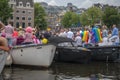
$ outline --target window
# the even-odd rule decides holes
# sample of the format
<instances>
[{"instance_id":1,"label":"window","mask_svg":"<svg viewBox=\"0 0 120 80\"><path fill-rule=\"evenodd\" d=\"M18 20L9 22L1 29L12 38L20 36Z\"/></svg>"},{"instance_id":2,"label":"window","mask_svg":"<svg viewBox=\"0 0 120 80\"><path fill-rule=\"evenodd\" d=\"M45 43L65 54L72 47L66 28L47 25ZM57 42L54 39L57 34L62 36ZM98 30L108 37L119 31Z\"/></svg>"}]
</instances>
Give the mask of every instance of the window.
<instances>
[{"instance_id":1,"label":"window","mask_svg":"<svg viewBox=\"0 0 120 80\"><path fill-rule=\"evenodd\" d=\"M19 20L19 17L16 17L17 20Z\"/></svg>"},{"instance_id":2,"label":"window","mask_svg":"<svg viewBox=\"0 0 120 80\"><path fill-rule=\"evenodd\" d=\"M11 16L10 19L13 20L13 16Z\"/></svg>"},{"instance_id":3,"label":"window","mask_svg":"<svg viewBox=\"0 0 120 80\"><path fill-rule=\"evenodd\" d=\"M16 28L19 28L19 22L16 22Z\"/></svg>"},{"instance_id":4,"label":"window","mask_svg":"<svg viewBox=\"0 0 120 80\"><path fill-rule=\"evenodd\" d=\"M30 3L28 1L26 4L26 7L30 7Z\"/></svg>"},{"instance_id":5,"label":"window","mask_svg":"<svg viewBox=\"0 0 120 80\"><path fill-rule=\"evenodd\" d=\"M19 10L17 10L16 13L19 13Z\"/></svg>"},{"instance_id":6,"label":"window","mask_svg":"<svg viewBox=\"0 0 120 80\"><path fill-rule=\"evenodd\" d=\"M21 2L19 2L19 6L22 7L23 7L23 3Z\"/></svg>"},{"instance_id":7,"label":"window","mask_svg":"<svg viewBox=\"0 0 120 80\"><path fill-rule=\"evenodd\" d=\"M31 26L31 23L28 23L28 26Z\"/></svg>"},{"instance_id":8,"label":"window","mask_svg":"<svg viewBox=\"0 0 120 80\"><path fill-rule=\"evenodd\" d=\"M25 22L22 22L22 27L25 28Z\"/></svg>"},{"instance_id":9,"label":"window","mask_svg":"<svg viewBox=\"0 0 120 80\"><path fill-rule=\"evenodd\" d=\"M25 11L22 11L22 13L25 13Z\"/></svg>"},{"instance_id":10,"label":"window","mask_svg":"<svg viewBox=\"0 0 120 80\"><path fill-rule=\"evenodd\" d=\"M28 17L28 20L31 20L31 17Z\"/></svg>"},{"instance_id":11,"label":"window","mask_svg":"<svg viewBox=\"0 0 120 80\"><path fill-rule=\"evenodd\" d=\"M11 4L11 8L15 7L14 6L14 4Z\"/></svg>"},{"instance_id":12,"label":"window","mask_svg":"<svg viewBox=\"0 0 120 80\"><path fill-rule=\"evenodd\" d=\"M25 17L22 17L22 20L25 20Z\"/></svg>"}]
</instances>

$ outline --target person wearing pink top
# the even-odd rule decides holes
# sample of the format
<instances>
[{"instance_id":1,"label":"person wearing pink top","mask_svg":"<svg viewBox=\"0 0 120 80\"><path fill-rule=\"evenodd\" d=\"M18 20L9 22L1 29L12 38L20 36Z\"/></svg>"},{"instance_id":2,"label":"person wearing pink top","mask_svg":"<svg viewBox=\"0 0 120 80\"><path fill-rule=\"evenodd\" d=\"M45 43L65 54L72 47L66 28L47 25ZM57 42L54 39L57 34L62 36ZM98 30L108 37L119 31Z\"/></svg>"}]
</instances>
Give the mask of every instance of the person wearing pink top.
<instances>
[{"instance_id":1,"label":"person wearing pink top","mask_svg":"<svg viewBox=\"0 0 120 80\"><path fill-rule=\"evenodd\" d=\"M25 35L25 39L24 37L25 41L24 39L24 44L28 44L33 43L32 34L33 33L26 32Z\"/></svg>"},{"instance_id":2,"label":"person wearing pink top","mask_svg":"<svg viewBox=\"0 0 120 80\"><path fill-rule=\"evenodd\" d=\"M12 24L7 24L9 25L5 26L5 36L8 41L8 46L11 47L12 47L12 37L14 30L14 28L10 25Z\"/></svg>"},{"instance_id":3,"label":"person wearing pink top","mask_svg":"<svg viewBox=\"0 0 120 80\"><path fill-rule=\"evenodd\" d=\"M25 38L23 39L25 39L23 44L29 44L33 43L33 38L32 40L33 35L32 32L32 28L30 27L28 27L24 30L26 31L25 34Z\"/></svg>"},{"instance_id":4,"label":"person wearing pink top","mask_svg":"<svg viewBox=\"0 0 120 80\"><path fill-rule=\"evenodd\" d=\"M34 35L36 34L33 34L32 39L33 39L33 43L36 44L41 44L40 40Z\"/></svg>"}]
</instances>

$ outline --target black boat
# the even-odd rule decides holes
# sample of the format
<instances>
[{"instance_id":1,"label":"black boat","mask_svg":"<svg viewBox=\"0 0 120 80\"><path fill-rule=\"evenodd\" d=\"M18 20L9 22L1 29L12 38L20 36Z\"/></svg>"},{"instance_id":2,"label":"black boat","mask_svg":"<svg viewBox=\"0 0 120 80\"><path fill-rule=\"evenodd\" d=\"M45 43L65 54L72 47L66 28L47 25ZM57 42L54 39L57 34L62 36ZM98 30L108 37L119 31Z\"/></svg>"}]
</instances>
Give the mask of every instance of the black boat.
<instances>
[{"instance_id":1,"label":"black boat","mask_svg":"<svg viewBox=\"0 0 120 80\"><path fill-rule=\"evenodd\" d=\"M90 49L92 53L92 60L98 61L102 61L113 62L119 62L120 60L120 46L98 46L90 47L89 45L88 49Z\"/></svg>"},{"instance_id":2,"label":"black boat","mask_svg":"<svg viewBox=\"0 0 120 80\"><path fill-rule=\"evenodd\" d=\"M53 37L48 40L51 42L57 43L57 47L55 57L54 61L55 59L55 61L66 62L72 62L83 63L87 63L91 61L91 51L89 49L81 47L78 47L74 46L73 42L74 44L74 41L72 39L60 37Z\"/></svg>"},{"instance_id":3,"label":"black boat","mask_svg":"<svg viewBox=\"0 0 120 80\"><path fill-rule=\"evenodd\" d=\"M71 47L73 46L70 47L66 46L62 47L58 46L56 50L55 60L57 61L68 62L72 62L83 63L87 63L91 61L91 51L88 49L80 47Z\"/></svg>"},{"instance_id":4,"label":"black boat","mask_svg":"<svg viewBox=\"0 0 120 80\"><path fill-rule=\"evenodd\" d=\"M55 60L59 61L63 61L76 62L85 62L90 61L90 59L93 61L99 61L114 62L120 62L120 45L116 46L111 46L113 45L109 46L94 46L90 44L85 45L85 48L81 47L75 47L73 43L74 43L74 41L70 39L64 38L63 39L59 37L56 39L58 40L50 39L54 42L62 43L65 42L72 44L72 45L61 46L57 46L56 54L55 56Z\"/></svg>"}]
</instances>

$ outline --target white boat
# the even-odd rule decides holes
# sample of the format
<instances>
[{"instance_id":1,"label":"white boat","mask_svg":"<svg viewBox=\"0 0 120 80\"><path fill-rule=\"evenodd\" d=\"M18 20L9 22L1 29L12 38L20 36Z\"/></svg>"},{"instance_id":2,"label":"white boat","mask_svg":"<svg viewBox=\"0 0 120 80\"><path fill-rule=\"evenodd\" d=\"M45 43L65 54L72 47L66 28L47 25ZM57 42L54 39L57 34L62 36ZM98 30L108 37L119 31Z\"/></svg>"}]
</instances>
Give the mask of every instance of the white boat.
<instances>
[{"instance_id":1,"label":"white boat","mask_svg":"<svg viewBox=\"0 0 120 80\"><path fill-rule=\"evenodd\" d=\"M56 46L51 44L42 45L28 44L27 45L23 45L15 46L13 47L12 54L13 64L24 65L39 66L45 67L49 67L51 64L53 60L56 48Z\"/></svg>"},{"instance_id":2,"label":"white boat","mask_svg":"<svg viewBox=\"0 0 120 80\"><path fill-rule=\"evenodd\" d=\"M0 75L1 73L4 68L7 56L6 52L4 50L0 50Z\"/></svg>"}]
</instances>

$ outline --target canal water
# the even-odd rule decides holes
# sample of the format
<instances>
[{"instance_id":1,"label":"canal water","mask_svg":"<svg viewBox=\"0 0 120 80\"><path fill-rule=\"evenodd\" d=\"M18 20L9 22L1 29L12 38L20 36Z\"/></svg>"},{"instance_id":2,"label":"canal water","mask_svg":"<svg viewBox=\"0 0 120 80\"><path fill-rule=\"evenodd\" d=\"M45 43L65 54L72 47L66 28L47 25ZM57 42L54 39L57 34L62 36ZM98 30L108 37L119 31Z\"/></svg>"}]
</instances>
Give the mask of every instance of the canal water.
<instances>
[{"instance_id":1,"label":"canal water","mask_svg":"<svg viewBox=\"0 0 120 80\"><path fill-rule=\"evenodd\" d=\"M47 69L44 68L32 67L19 66L5 67L5 68L2 74L2 78L0 80L29 80L120 80L120 64L118 63L108 63L98 62L95 62L87 64L71 63L53 63L51 67Z\"/></svg>"}]
</instances>

